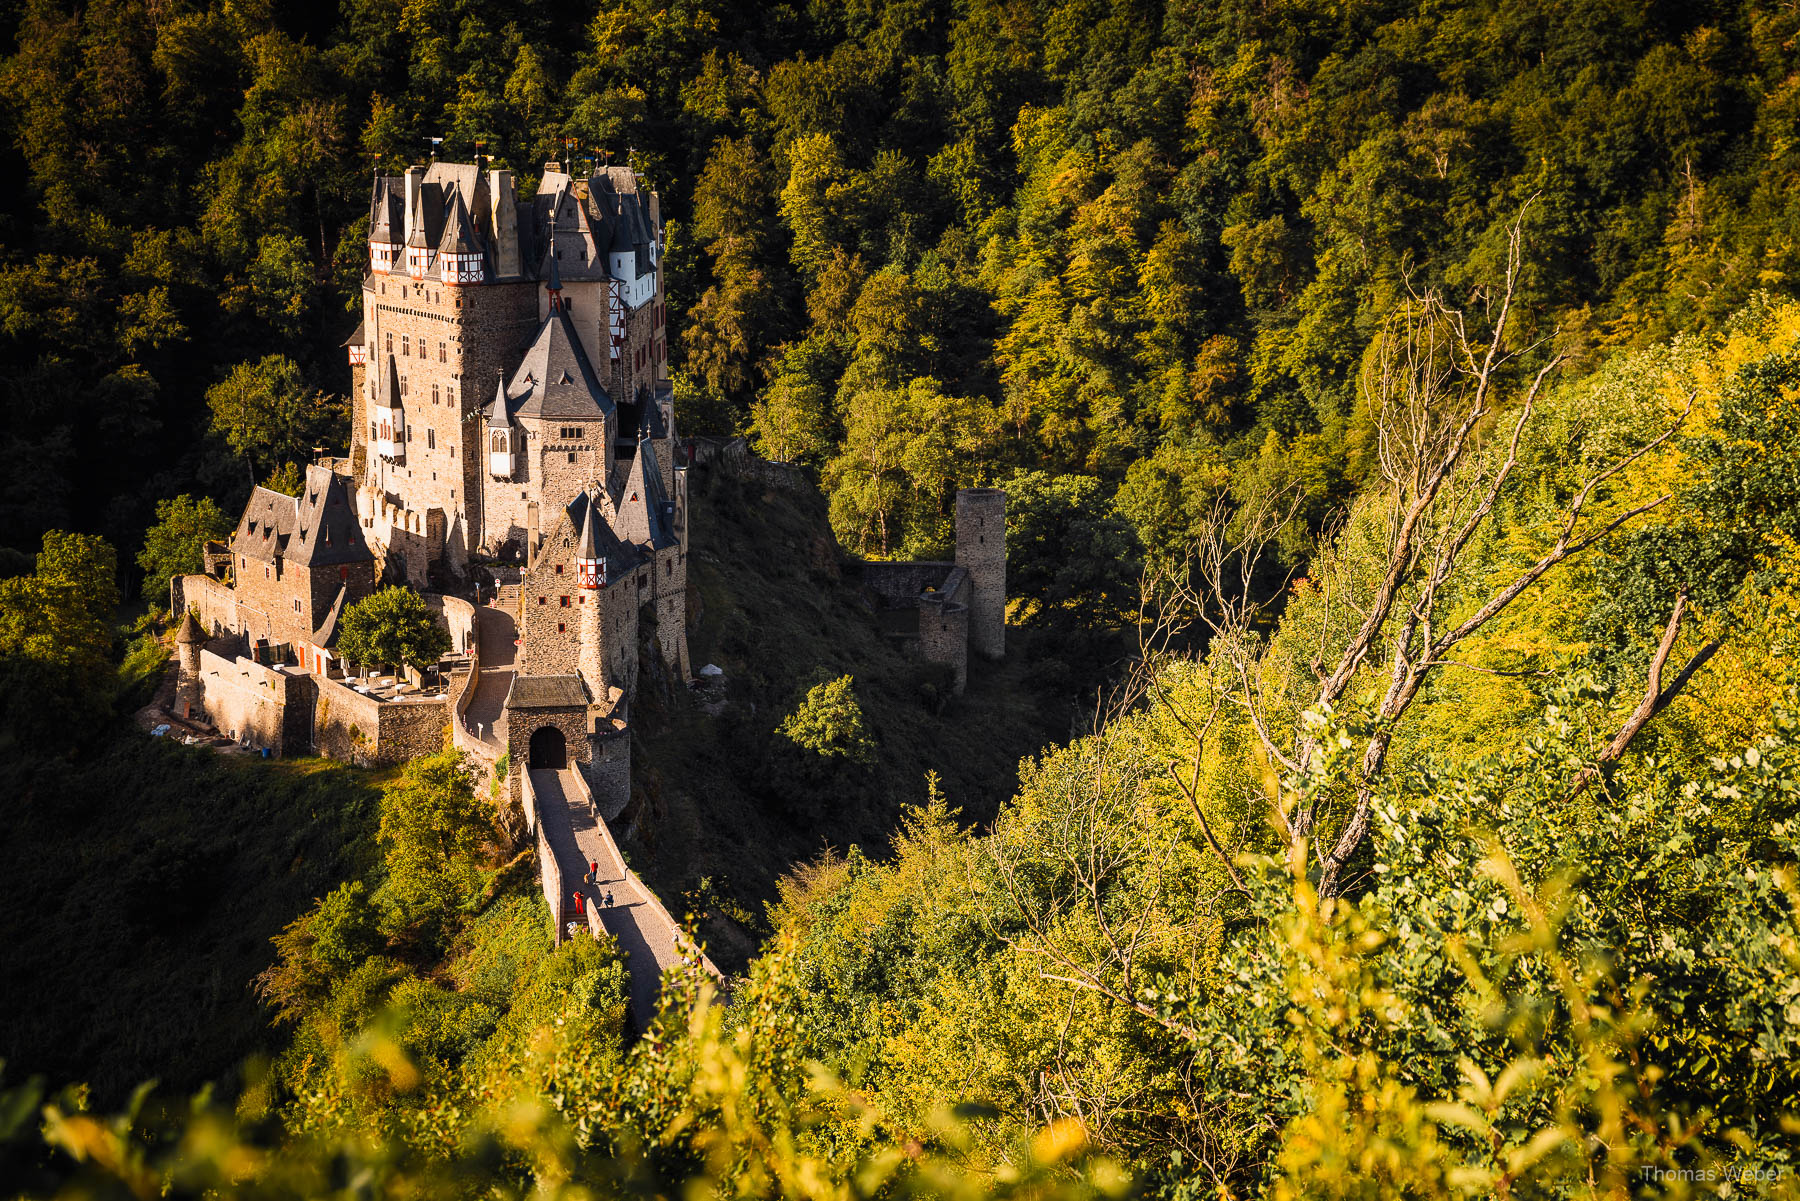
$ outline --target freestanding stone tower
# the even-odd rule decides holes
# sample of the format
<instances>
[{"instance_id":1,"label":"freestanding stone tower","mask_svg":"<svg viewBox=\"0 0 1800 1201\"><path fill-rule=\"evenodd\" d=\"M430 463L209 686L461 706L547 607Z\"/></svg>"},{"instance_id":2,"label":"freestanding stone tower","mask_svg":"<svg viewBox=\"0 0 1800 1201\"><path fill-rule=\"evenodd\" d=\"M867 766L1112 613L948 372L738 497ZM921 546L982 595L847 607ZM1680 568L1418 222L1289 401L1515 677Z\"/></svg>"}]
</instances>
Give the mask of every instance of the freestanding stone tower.
<instances>
[{"instance_id":1,"label":"freestanding stone tower","mask_svg":"<svg viewBox=\"0 0 1800 1201\"><path fill-rule=\"evenodd\" d=\"M967 624L969 646L978 653L993 660L1004 656L1006 590L1005 491L997 488L960 489L956 495L956 564L967 571L970 583Z\"/></svg>"},{"instance_id":2,"label":"freestanding stone tower","mask_svg":"<svg viewBox=\"0 0 1800 1201\"><path fill-rule=\"evenodd\" d=\"M177 633L178 659L177 687L174 711L184 719L191 719L201 708L201 697L199 678L201 664L200 653L207 637L196 619L194 609L188 606Z\"/></svg>"}]
</instances>

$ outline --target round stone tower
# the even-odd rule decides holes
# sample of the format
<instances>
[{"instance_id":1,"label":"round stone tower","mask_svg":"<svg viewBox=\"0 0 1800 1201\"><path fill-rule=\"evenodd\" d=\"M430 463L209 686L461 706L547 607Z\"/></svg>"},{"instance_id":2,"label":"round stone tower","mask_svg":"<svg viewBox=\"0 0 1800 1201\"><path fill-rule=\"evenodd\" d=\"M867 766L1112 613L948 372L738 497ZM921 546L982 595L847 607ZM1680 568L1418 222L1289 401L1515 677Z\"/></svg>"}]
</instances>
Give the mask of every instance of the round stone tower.
<instances>
[{"instance_id":1,"label":"round stone tower","mask_svg":"<svg viewBox=\"0 0 1800 1201\"><path fill-rule=\"evenodd\" d=\"M178 668L175 713L186 720L199 714L202 700L200 685L200 652L207 639L191 608L186 609L176 637L178 653Z\"/></svg>"},{"instance_id":2,"label":"round stone tower","mask_svg":"<svg viewBox=\"0 0 1800 1201\"><path fill-rule=\"evenodd\" d=\"M969 574L968 639L971 650L993 660L1004 656L1006 595L1005 491L997 488L960 489L956 495L956 541L955 562Z\"/></svg>"}]
</instances>

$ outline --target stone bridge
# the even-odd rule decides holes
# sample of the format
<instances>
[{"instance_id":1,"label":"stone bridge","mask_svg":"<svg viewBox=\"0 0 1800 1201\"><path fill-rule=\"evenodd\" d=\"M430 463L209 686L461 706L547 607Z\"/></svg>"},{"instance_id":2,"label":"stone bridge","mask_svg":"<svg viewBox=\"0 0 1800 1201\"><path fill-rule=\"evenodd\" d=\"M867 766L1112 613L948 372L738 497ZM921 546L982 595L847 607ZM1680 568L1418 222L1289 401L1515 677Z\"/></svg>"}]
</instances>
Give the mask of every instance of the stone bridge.
<instances>
[{"instance_id":1,"label":"stone bridge","mask_svg":"<svg viewBox=\"0 0 1800 1201\"><path fill-rule=\"evenodd\" d=\"M625 863L576 764L557 769L527 768L524 773L523 799L527 818L537 832L541 877L560 943L570 922L580 920L596 935L601 928L614 937L627 957L632 1022L639 1034L645 1031L656 1013L662 973L682 959L680 926L648 887ZM592 863L598 865L597 883L583 883ZM583 914L577 920L574 899L578 892L583 898ZM717 979L720 974L710 960L702 959L704 968ZM602 903L609 893L612 905Z\"/></svg>"}]
</instances>

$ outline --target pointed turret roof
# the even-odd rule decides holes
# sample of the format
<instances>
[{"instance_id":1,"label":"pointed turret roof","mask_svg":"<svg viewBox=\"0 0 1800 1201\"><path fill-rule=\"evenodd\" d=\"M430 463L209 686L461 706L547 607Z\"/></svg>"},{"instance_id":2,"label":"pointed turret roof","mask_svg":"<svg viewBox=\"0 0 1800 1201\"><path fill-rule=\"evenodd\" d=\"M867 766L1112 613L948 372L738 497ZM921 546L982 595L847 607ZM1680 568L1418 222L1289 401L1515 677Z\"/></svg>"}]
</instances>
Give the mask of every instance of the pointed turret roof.
<instances>
[{"instance_id":1,"label":"pointed turret roof","mask_svg":"<svg viewBox=\"0 0 1800 1201\"><path fill-rule=\"evenodd\" d=\"M504 372L500 372L497 376L496 392L487 409L487 423L490 428L506 428L510 426L510 417Z\"/></svg>"},{"instance_id":2,"label":"pointed turret roof","mask_svg":"<svg viewBox=\"0 0 1800 1201\"><path fill-rule=\"evenodd\" d=\"M461 190L452 192L448 216L438 247L441 254L476 254L481 252L474 239L473 225L463 201Z\"/></svg>"},{"instance_id":3,"label":"pointed turret roof","mask_svg":"<svg viewBox=\"0 0 1800 1201\"><path fill-rule=\"evenodd\" d=\"M591 561L599 558L594 528L596 504L590 503L585 508L585 512L581 527L581 533L576 552L576 559L583 561Z\"/></svg>"},{"instance_id":4,"label":"pointed turret roof","mask_svg":"<svg viewBox=\"0 0 1800 1201\"><path fill-rule=\"evenodd\" d=\"M506 390L513 416L597 419L615 412L615 407L587 359L568 314L559 308L551 310Z\"/></svg>"},{"instance_id":5,"label":"pointed turret roof","mask_svg":"<svg viewBox=\"0 0 1800 1201\"><path fill-rule=\"evenodd\" d=\"M410 247L426 247L430 245L426 236L426 219L425 190L422 186L417 192L413 202L411 216L412 231L405 244Z\"/></svg>"},{"instance_id":6,"label":"pointed turret roof","mask_svg":"<svg viewBox=\"0 0 1800 1201\"><path fill-rule=\"evenodd\" d=\"M663 487L661 475L647 441L641 441L621 487L616 526L618 535L626 542L655 549L662 549L676 544L673 507Z\"/></svg>"},{"instance_id":7,"label":"pointed turret roof","mask_svg":"<svg viewBox=\"0 0 1800 1201\"><path fill-rule=\"evenodd\" d=\"M402 180L377 174L374 181L371 202L369 239L373 242L399 243L403 239L405 218Z\"/></svg>"},{"instance_id":8,"label":"pointed turret roof","mask_svg":"<svg viewBox=\"0 0 1800 1201\"><path fill-rule=\"evenodd\" d=\"M583 552L587 557L602 561L607 579L616 581L642 561L642 552L620 539L609 522L605 496L598 490L579 492L564 510L572 529L582 531L583 545L591 535L591 553Z\"/></svg>"},{"instance_id":9,"label":"pointed turret roof","mask_svg":"<svg viewBox=\"0 0 1800 1201\"><path fill-rule=\"evenodd\" d=\"M545 289L552 294L560 294L561 286L559 263L555 247L554 226L549 240L548 261L548 278ZM553 297L553 305L561 302Z\"/></svg>"},{"instance_id":10,"label":"pointed turret roof","mask_svg":"<svg viewBox=\"0 0 1800 1201\"><path fill-rule=\"evenodd\" d=\"M206 634L195 616L194 609L190 607L184 610L184 616L176 635L177 644L189 645L206 641Z\"/></svg>"}]
</instances>

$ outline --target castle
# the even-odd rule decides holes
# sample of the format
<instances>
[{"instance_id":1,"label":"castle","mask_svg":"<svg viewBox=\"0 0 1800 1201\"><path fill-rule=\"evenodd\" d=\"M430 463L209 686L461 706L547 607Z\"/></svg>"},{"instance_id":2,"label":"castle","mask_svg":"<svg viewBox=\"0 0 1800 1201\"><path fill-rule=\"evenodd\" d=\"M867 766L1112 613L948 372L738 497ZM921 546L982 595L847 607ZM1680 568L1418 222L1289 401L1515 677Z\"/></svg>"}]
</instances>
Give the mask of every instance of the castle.
<instances>
[{"instance_id":1,"label":"castle","mask_svg":"<svg viewBox=\"0 0 1800 1201\"><path fill-rule=\"evenodd\" d=\"M511 796L530 809L530 768L577 769L599 813L614 817L630 799L630 717L643 667L680 681L691 677L687 636L688 479L695 443L679 444L667 366L661 202L628 167L603 167L582 178L548 162L534 195L519 199L511 172L477 163L424 165L373 181L362 322L346 344L353 386L350 453L309 467L299 497L256 488L228 545L210 548L206 573L172 581L180 660L176 713L275 754L303 749L368 762L395 762L439 749L447 727L455 744L506 777ZM961 692L969 647L998 658L1004 639L1004 495L990 488L957 494L957 563L869 565L866 582L880 607L918 612L917 653L950 664ZM452 652L432 671L372 676L337 653L337 627L346 609L391 582L418 588L452 636Z\"/></svg>"}]
</instances>

